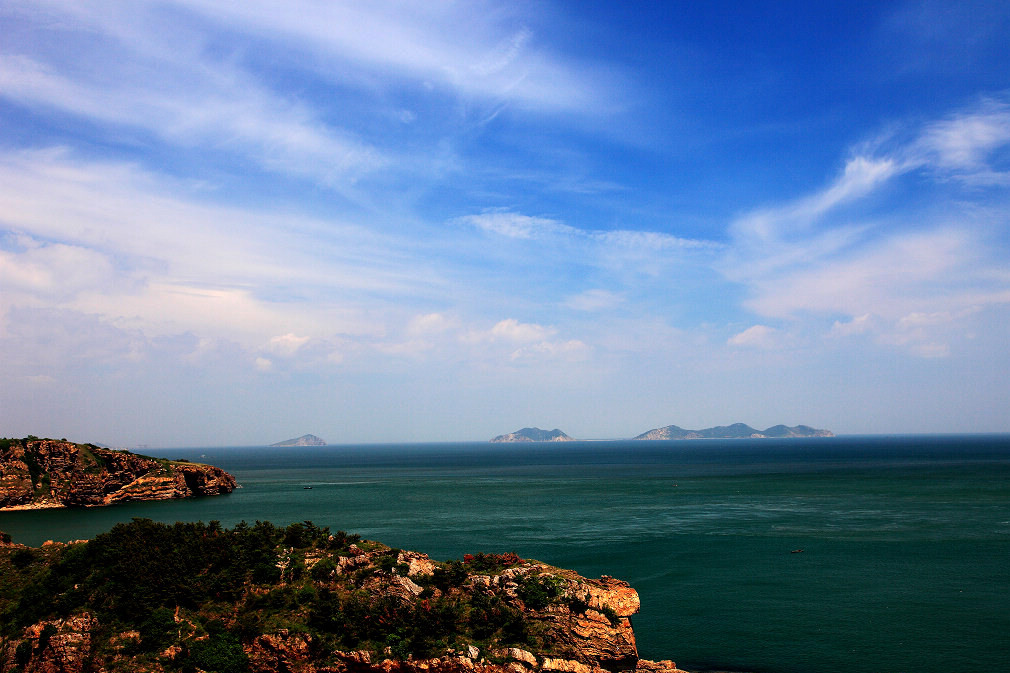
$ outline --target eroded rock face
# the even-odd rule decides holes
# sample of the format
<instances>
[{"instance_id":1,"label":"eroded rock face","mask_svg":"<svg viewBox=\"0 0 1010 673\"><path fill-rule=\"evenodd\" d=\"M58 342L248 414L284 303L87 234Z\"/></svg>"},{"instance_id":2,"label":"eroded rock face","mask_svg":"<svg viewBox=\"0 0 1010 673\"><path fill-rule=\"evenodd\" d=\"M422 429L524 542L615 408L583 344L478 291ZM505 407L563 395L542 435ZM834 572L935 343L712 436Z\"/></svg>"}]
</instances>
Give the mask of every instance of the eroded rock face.
<instances>
[{"instance_id":1,"label":"eroded rock face","mask_svg":"<svg viewBox=\"0 0 1010 673\"><path fill-rule=\"evenodd\" d=\"M490 601L519 611L532 636L513 640L481 640L463 627L443 650L428 651L430 658L394 656L392 647L358 650L333 649L335 630L319 631L302 624L243 636L239 646L248 658L248 670L257 673L615 673L637 671L644 673L681 673L672 661L640 661L630 618L641 607L638 593L627 583L608 576L589 580L574 572L516 558L504 568L481 570L466 561L440 565L421 553L392 550L375 542L336 549L317 545L307 550L281 546L276 552L277 567L288 568L273 584L257 585L225 610L217 603L212 615L226 629L235 629L245 601L254 600L278 588L290 591L296 586L341 596L339 603L353 596L397 610L427 609L441 599L450 599L467 606L464 613ZM133 662L128 653L143 645L142 632L121 623L114 629L88 613L33 624L0 641L0 673L81 673L178 670L186 651L207 634L198 635L197 623L207 620L198 607L174 608L179 639ZM304 567L303 581L311 576L311 585L294 585L290 568L299 563ZM376 619L366 611L354 619ZM449 579L446 569L460 571ZM325 561L325 573L316 567ZM291 613L284 619L298 619Z\"/></svg>"},{"instance_id":2,"label":"eroded rock face","mask_svg":"<svg viewBox=\"0 0 1010 673\"><path fill-rule=\"evenodd\" d=\"M87 668L92 652L91 632L98 623L89 613L63 619L46 621L27 627L21 639L4 645L0 653L0 671L7 672L20 671L24 673L83 673Z\"/></svg>"},{"instance_id":3,"label":"eroded rock face","mask_svg":"<svg viewBox=\"0 0 1010 673\"><path fill-rule=\"evenodd\" d=\"M68 506L97 506L132 500L155 500L230 493L236 486L234 478L222 469L209 465L161 460L137 454L63 441L44 439L40 440L15 440L0 452L0 508L23 506L51 507Z\"/></svg>"}]
</instances>

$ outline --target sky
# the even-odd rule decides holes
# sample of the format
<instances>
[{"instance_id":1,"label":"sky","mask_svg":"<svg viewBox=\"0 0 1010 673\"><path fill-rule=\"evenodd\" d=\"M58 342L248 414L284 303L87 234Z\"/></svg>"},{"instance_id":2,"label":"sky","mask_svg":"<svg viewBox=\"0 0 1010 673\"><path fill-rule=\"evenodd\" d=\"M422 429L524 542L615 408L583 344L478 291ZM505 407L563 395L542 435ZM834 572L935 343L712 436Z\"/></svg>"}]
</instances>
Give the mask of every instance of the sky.
<instances>
[{"instance_id":1,"label":"sky","mask_svg":"<svg viewBox=\"0 0 1010 673\"><path fill-rule=\"evenodd\" d=\"M1010 432L1010 5L1005 2L453 2L5 0L0 12L0 436L38 435L123 446L260 445L312 432L332 443L482 440L526 426L560 429L577 438L626 438L660 426L808 424L840 433Z\"/></svg>"}]
</instances>

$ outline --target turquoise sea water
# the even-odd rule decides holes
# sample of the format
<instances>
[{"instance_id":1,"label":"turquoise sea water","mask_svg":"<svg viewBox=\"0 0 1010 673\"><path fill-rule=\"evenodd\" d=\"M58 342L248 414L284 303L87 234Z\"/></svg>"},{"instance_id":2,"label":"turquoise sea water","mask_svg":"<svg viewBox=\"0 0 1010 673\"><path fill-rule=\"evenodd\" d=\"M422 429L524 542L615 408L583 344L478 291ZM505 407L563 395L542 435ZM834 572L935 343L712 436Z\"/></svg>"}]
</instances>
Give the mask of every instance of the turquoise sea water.
<instances>
[{"instance_id":1,"label":"turquoise sea water","mask_svg":"<svg viewBox=\"0 0 1010 673\"><path fill-rule=\"evenodd\" d=\"M512 551L592 576L609 574L629 581L640 592L643 608L633 621L642 657L671 658L688 670L737 670L770 673L906 672L929 673L1010 671L1010 436L905 436L814 439L665 442L585 442L525 445L476 444L384 445L301 448L225 448L150 450L151 454L210 462L233 472L243 488L228 496L195 500L127 504L109 508L0 513L0 527L25 544L90 537L134 516L166 521L216 519L227 525L260 519L282 524L306 520L444 559L482 551Z\"/></svg>"}]
</instances>

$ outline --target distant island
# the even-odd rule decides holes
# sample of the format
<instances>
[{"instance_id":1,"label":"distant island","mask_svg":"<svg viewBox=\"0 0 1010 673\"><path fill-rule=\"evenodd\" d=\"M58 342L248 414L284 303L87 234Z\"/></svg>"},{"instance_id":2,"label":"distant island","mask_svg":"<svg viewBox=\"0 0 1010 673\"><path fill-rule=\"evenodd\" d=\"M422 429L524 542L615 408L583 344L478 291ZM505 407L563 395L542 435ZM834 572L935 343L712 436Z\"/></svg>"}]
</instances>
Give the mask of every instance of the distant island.
<instances>
[{"instance_id":1,"label":"distant island","mask_svg":"<svg viewBox=\"0 0 1010 673\"><path fill-rule=\"evenodd\" d=\"M834 433L828 430L815 428L805 425L799 425L791 427L781 424L770 427L764 430L758 430L744 423L736 423L726 426L719 426L698 430L690 430L674 425L653 429L632 438L634 440L675 440L698 439L774 438L800 438L833 437ZM489 441L498 443L505 442L531 442L576 441L571 437L558 429L548 431L533 427L527 427L514 432L497 436Z\"/></svg>"},{"instance_id":2,"label":"distant island","mask_svg":"<svg viewBox=\"0 0 1010 673\"><path fill-rule=\"evenodd\" d=\"M174 461L146 456L123 450L106 449L93 444L78 444L65 440L43 439L30 436L23 439L0 439L0 510L15 509L37 509L72 506L87 507L107 505L125 501L158 500L229 493L237 486L234 477L218 467L186 461Z\"/></svg>"},{"instance_id":3,"label":"distant island","mask_svg":"<svg viewBox=\"0 0 1010 673\"><path fill-rule=\"evenodd\" d=\"M273 447L310 446L326 446L327 442L319 437L311 434L307 434L300 437L276 443L269 445Z\"/></svg>"},{"instance_id":4,"label":"distant island","mask_svg":"<svg viewBox=\"0 0 1010 673\"><path fill-rule=\"evenodd\" d=\"M724 439L747 438L794 438L831 437L835 434L828 430L814 428L804 425L789 427L781 424L770 427L764 430L757 430L743 423L737 423L727 426L719 426L698 430L690 430L671 425L648 431L633 438L635 440L670 440L693 439Z\"/></svg>"},{"instance_id":5,"label":"distant island","mask_svg":"<svg viewBox=\"0 0 1010 673\"><path fill-rule=\"evenodd\" d=\"M544 442L567 441L574 441L573 438L558 429L554 429L549 431L534 427L528 427L506 434L497 436L490 440L492 442Z\"/></svg>"}]
</instances>

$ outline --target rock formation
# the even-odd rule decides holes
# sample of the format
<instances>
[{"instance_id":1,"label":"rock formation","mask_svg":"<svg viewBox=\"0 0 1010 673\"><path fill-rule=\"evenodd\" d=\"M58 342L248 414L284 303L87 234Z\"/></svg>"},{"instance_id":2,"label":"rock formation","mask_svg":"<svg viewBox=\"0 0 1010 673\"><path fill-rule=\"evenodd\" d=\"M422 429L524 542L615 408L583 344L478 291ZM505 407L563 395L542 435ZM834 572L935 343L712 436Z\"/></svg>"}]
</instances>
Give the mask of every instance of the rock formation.
<instances>
[{"instance_id":1,"label":"rock formation","mask_svg":"<svg viewBox=\"0 0 1010 673\"><path fill-rule=\"evenodd\" d=\"M39 572L39 587L18 585L27 596L47 587L56 592L52 606L0 595L0 608L8 617L0 634L0 673L82 673L94 671L146 671L213 670L222 672L287 673L614 673L625 671L676 673L674 662L639 660L630 617L640 609L639 594L625 582L605 576L596 580L511 554L468 555L462 560L439 564L421 553L398 550L297 523L285 530L265 524L230 531L200 524L163 525L137 519L91 541L32 550L16 544L0 547L0 569L11 566L10 559L18 554L55 568L71 549L75 564L55 578ZM198 572L190 586L178 588L185 604L174 599L175 583L152 588L146 578L136 578L138 591L154 591L129 623L130 600L115 592L131 591L129 577L110 584L104 576L120 577L119 567L144 561L133 557L141 550L168 544L188 563L198 557L221 574L210 578L189 564L186 572ZM277 542L268 565L252 570L235 587L227 584L233 570L247 571L247 562L227 566L240 548L256 547L256 540ZM108 568L83 566L99 558ZM130 549L131 559L119 559L120 549ZM267 566L275 571L268 581L262 572Z\"/></svg>"},{"instance_id":2,"label":"rock formation","mask_svg":"<svg viewBox=\"0 0 1010 673\"><path fill-rule=\"evenodd\" d=\"M117 450L101 448L91 444L78 444L62 440L28 438L0 440L0 508L32 508L74 506L98 506L133 500L156 500L228 493L236 487L235 479L225 471L213 466L183 461L170 461Z\"/></svg>"}]
</instances>

